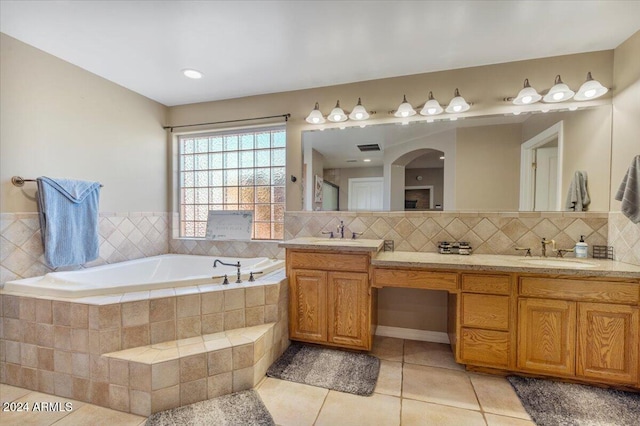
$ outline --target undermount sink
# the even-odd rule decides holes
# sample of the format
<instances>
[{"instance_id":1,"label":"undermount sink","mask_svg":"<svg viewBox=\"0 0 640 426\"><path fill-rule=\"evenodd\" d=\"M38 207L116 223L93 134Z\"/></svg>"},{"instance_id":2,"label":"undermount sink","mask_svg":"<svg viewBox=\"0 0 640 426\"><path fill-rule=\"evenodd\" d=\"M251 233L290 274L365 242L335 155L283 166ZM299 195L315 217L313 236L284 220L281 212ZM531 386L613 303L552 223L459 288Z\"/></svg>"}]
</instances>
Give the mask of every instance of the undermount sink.
<instances>
[{"instance_id":1,"label":"undermount sink","mask_svg":"<svg viewBox=\"0 0 640 426\"><path fill-rule=\"evenodd\" d=\"M542 266L556 267L571 268L589 268L598 266L597 264L592 262L575 259L568 259L546 258L540 258L538 259L519 259L520 262L526 263L531 265Z\"/></svg>"}]
</instances>

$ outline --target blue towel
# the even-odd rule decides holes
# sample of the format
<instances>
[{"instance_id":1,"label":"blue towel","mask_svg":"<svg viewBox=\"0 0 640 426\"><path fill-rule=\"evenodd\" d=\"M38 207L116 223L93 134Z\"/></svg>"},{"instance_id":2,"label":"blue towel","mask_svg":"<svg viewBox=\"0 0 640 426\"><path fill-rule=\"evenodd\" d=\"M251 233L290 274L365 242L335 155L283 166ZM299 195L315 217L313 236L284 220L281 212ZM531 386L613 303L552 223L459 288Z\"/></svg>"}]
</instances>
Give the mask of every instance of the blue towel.
<instances>
[{"instance_id":1,"label":"blue towel","mask_svg":"<svg viewBox=\"0 0 640 426\"><path fill-rule=\"evenodd\" d=\"M98 225L99 183L66 179L54 179L46 177L37 178L38 193L37 198L42 239L45 261L52 268L83 264L97 258L99 253Z\"/></svg>"}]
</instances>

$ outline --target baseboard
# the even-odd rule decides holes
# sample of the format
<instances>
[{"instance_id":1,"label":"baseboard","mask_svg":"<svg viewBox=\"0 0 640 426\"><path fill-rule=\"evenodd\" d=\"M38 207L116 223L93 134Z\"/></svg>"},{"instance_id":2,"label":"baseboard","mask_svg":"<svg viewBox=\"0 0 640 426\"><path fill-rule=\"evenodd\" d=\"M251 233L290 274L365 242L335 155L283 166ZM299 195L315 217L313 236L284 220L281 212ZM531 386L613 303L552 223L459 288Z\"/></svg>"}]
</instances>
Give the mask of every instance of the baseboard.
<instances>
[{"instance_id":1,"label":"baseboard","mask_svg":"<svg viewBox=\"0 0 640 426\"><path fill-rule=\"evenodd\" d=\"M448 344L450 343L449 338L447 333L424 330L412 329L396 327L384 326L378 325L376 329L376 335L380 336L422 341Z\"/></svg>"}]
</instances>

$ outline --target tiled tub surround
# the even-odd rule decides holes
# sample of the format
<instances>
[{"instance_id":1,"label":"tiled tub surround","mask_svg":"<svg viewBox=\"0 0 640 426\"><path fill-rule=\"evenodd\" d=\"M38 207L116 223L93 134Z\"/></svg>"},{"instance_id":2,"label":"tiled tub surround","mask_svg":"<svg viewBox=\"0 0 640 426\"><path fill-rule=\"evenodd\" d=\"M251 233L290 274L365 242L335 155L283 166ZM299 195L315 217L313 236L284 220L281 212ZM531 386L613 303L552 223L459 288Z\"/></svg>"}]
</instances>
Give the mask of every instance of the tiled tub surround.
<instances>
[{"instance_id":1,"label":"tiled tub surround","mask_svg":"<svg viewBox=\"0 0 640 426\"><path fill-rule=\"evenodd\" d=\"M1 304L0 376L3 383L88 402L102 406L146 416L155 411L190 403L254 386L269 366L288 346L287 305L287 286L283 271L277 271L252 283L190 287L160 291L87 298L52 300L0 293Z\"/></svg>"},{"instance_id":2,"label":"tiled tub surround","mask_svg":"<svg viewBox=\"0 0 640 426\"><path fill-rule=\"evenodd\" d=\"M168 253L169 228L167 212L156 213L141 212L125 213L115 213L101 212L99 220L99 234L100 244L99 257L95 260L79 267L60 268L56 270L68 270L94 266ZM37 213L1 213L0 218L0 283L15 279L39 276L52 271L44 262L38 217Z\"/></svg>"},{"instance_id":3,"label":"tiled tub surround","mask_svg":"<svg viewBox=\"0 0 640 426\"><path fill-rule=\"evenodd\" d=\"M534 255L540 255L542 238L555 239L558 248L573 248L580 235L585 235L588 245L607 245L609 227L608 223L609 213L570 212L385 212L286 212L285 217L285 240L303 237L320 237L322 231L335 231L341 220L345 226L345 238L350 237L352 232L363 233L357 238L393 240L396 251L423 252L437 252L438 241L468 241L473 249L473 253L485 254L516 255L515 247L531 247Z\"/></svg>"},{"instance_id":4,"label":"tiled tub surround","mask_svg":"<svg viewBox=\"0 0 640 426\"><path fill-rule=\"evenodd\" d=\"M636 224L632 223L629 219L620 212L609 212L609 228L608 232L609 238L609 245L613 246L615 259L619 261L636 265L640 265L640 223Z\"/></svg>"}]
</instances>

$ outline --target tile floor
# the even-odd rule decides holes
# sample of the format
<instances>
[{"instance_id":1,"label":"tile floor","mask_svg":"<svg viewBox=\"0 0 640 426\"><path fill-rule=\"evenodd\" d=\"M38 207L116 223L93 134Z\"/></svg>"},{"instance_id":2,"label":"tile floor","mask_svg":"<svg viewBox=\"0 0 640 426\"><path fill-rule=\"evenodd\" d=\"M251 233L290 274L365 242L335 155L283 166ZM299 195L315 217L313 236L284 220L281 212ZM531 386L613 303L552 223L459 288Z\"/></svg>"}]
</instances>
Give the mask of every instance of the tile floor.
<instances>
[{"instance_id":1,"label":"tile floor","mask_svg":"<svg viewBox=\"0 0 640 426\"><path fill-rule=\"evenodd\" d=\"M381 369L375 393L370 397L362 397L301 384L269 378L262 380L256 389L277 424L282 426L325 425L397 425L534 426L511 387L504 378L466 372L463 367L455 363L449 345L381 337L376 337L372 353L381 359ZM36 413L0 412L0 423L4 425L105 425L114 426L127 425L136 426L144 424L146 418L74 401L72 412ZM70 401L65 399L6 385L0 385L0 401Z\"/></svg>"}]
</instances>

